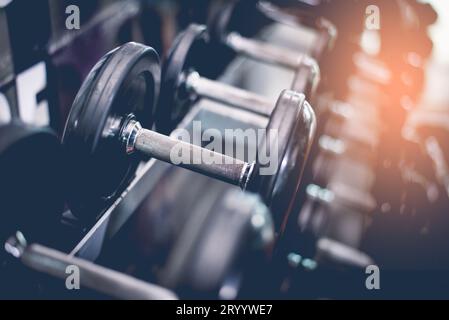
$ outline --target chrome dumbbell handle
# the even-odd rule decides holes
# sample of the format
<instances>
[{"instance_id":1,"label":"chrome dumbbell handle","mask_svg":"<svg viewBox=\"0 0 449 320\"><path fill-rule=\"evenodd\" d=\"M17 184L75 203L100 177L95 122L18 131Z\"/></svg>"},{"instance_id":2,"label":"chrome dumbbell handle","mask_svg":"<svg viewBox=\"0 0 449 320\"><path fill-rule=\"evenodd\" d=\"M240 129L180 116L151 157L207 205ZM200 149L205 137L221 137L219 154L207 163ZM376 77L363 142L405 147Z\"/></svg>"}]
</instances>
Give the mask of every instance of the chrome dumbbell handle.
<instances>
[{"instance_id":1,"label":"chrome dumbbell handle","mask_svg":"<svg viewBox=\"0 0 449 320\"><path fill-rule=\"evenodd\" d=\"M153 131L142 128L139 122L131 118L129 119L122 132L122 140L128 154L138 151L153 158L220 180L233 185L239 186L242 190L246 190L250 180L254 173L255 163L251 164L210 150L163 135ZM183 162L178 160L179 152L182 152L191 161Z\"/></svg>"},{"instance_id":2,"label":"chrome dumbbell handle","mask_svg":"<svg viewBox=\"0 0 449 320\"><path fill-rule=\"evenodd\" d=\"M272 20L282 24L288 25L295 28L300 28L306 26L314 29L321 34L320 35L315 46L312 50L312 57L318 59L327 51L332 50L338 35L337 27L330 21L321 16L319 16L312 14L294 15L287 13L274 4L267 1L259 1L258 6L259 10Z\"/></svg>"},{"instance_id":3,"label":"chrome dumbbell handle","mask_svg":"<svg viewBox=\"0 0 449 320\"><path fill-rule=\"evenodd\" d=\"M264 116L270 116L275 105L267 99L259 95L215 81L201 77L198 73L193 71L187 74L185 80L185 87L187 91L208 99L214 101L239 108L245 110Z\"/></svg>"},{"instance_id":4,"label":"chrome dumbbell handle","mask_svg":"<svg viewBox=\"0 0 449 320\"><path fill-rule=\"evenodd\" d=\"M231 32L226 37L226 44L238 53L251 57L256 60L285 68L296 72L302 67L307 67L309 74L306 80L311 82L311 92L314 92L320 80L321 74L320 68L318 62L308 54L300 53L290 49L276 46L256 40L246 38L235 32ZM308 88L304 87L304 91Z\"/></svg>"},{"instance_id":5,"label":"chrome dumbbell handle","mask_svg":"<svg viewBox=\"0 0 449 320\"><path fill-rule=\"evenodd\" d=\"M176 300L177 298L174 293L162 287L145 282L116 271L105 268L85 260L73 257L52 249L37 244L27 245L22 233L18 232L15 237L11 237L5 245L5 250L17 258L26 266L36 271L61 279L67 279L68 275L67 271L70 266L74 266L78 268L80 285L102 293L114 298L126 300Z\"/></svg>"},{"instance_id":6,"label":"chrome dumbbell handle","mask_svg":"<svg viewBox=\"0 0 449 320\"><path fill-rule=\"evenodd\" d=\"M372 258L363 252L349 246L343 243L327 238L321 238L317 244L317 253L316 260L320 263L324 262L325 263L337 263L338 265L342 265L354 267L362 269L366 269L368 266L375 265L375 263Z\"/></svg>"},{"instance_id":7,"label":"chrome dumbbell handle","mask_svg":"<svg viewBox=\"0 0 449 320\"><path fill-rule=\"evenodd\" d=\"M312 59L305 54L296 52L287 48L282 48L260 41L246 38L235 32L231 32L226 37L226 44L238 53L248 56L263 62L267 62L276 65L289 69L295 70L305 63L307 60Z\"/></svg>"}]
</instances>

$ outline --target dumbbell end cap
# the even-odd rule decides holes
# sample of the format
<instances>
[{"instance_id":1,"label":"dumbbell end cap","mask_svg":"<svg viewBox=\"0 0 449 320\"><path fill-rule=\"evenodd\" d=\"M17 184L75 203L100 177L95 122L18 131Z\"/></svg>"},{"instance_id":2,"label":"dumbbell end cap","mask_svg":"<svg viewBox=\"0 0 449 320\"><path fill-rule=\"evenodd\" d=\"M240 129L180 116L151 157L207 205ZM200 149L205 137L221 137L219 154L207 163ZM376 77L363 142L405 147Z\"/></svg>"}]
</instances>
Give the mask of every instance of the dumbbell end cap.
<instances>
[{"instance_id":1,"label":"dumbbell end cap","mask_svg":"<svg viewBox=\"0 0 449 320\"><path fill-rule=\"evenodd\" d=\"M131 114L126 119L122 127L120 134L120 139L124 146L127 154L134 154L135 150L136 141L139 134L142 129L142 125L136 120L135 116Z\"/></svg>"},{"instance_id":2,"label":"dumbbell end cap","mask_svg":"<svg viewBox=\"0 0 449 320\"><path fill-rule=\"evenodd\" d=\"M10 254L16 258L20 258L22 255L27 245L27 241L23 235L20 231L17 231L14 236L12 236L5 242L4 247L6 252Z\"/></svg>"},{"instance_id":3,"label":"dumbbell end cap","mask_svg":"<svg viewBox=\"0 0 449 320\"><path fill-rule=\"evenodd\" d=\"M244 167L242 171L242 174L240 178L240 182L239 185L242 190L245 191L247 190L250 183L250 181L254 178L252 178L255 172L255 168L256 164L254 161L253 163L247 164Z\"/></svg>"}]
</instances>

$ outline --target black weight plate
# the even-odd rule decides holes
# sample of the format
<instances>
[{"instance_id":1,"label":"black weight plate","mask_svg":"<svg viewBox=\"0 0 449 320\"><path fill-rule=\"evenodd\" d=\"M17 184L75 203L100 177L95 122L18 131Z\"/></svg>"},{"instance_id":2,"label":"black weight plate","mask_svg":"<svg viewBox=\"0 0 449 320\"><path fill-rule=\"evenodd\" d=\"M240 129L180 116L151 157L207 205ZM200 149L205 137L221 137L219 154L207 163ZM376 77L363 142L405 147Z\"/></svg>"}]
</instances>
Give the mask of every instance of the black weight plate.
<instances>
[{"instance_id":1,"label":"black weight plate","mask_svg":"<svg viewBox=\"0 0 449 320\"><path fill-rule=\"evenodd\" d=\"M7 22L6 13L4 9L0 8L0 86L4 85L13 79L14 75L14 70L13 59L11 50L10 46L10 42L8 26Z\"/></svg>"},{"instance_id":2,"label":"black weight plate","mask_svg":"<svg viewBox=\"0 0 449 320\"><path fill-rule=\"evenodd\" d=\"M158 96L160 81L160 71L158 54L151 48L137 43L127 43L109 53L99 61L89 74L82 86L74 102L66 124L63 140L69 163L70 178L70 206L76 215L86 217L99 212L109 200L117 196L130 181L139 163L139 158L135 155L127 155L119 140L120 126L114 127L112 123L122 122L128 115L134 114L143 127L152 128L156 102Z\"/></svg>"},{"instance_id":3,"label":"black weight plate","mask_svg":"<svg viewBox=\"0 0 449 320\"><path fill-rule=\"evenodd\" d=\"M240 25L239 20L241 20L236 13L240 13L241 16L251 13L256 13L260 12L265 16L263 10L257 10L257 1L252 0L250 1L241 1L226 3L210 20L208 24L208 28L211 40L216 42L225 44L227 35L234 30L233 26ZM302 64L295 70L295 77L291 89L299 92L303 92L307 97L312 97L315 93L319 81L320 73L319 67L309 64ZM281 20L281 21L273 20L277 22L289 23ZM273 17L265 17L271 21ZM298 25L299 29L302 26Z\"/></svg>"},{"instance_id":4,"label":"black weight plate","mask_svg":"<svg viewBox=\"0 0 449 320\"><path fill-rule=\"evenodd\" d=\"M295 71L295 77L291 89L300 92L304 93L309 100L314 97L318 85L320 80L320 71L319 67L311 64L301 64Z\"/></svg>"},{"instance_id":5,"label":"black weight plate","mask_svg":"<svg viewBox=\"0 0 449 320\"><path fill-rule=\"evenodd\" d=\"M188 287L188 275L186 272L186 267L194 251L202 232L206 229L207 223L216 203L222 198L223 190L216 188L211 188L211 184L205 179L203 184L208 191L208 195L197 201L189 204L189 214L187 218L182 219L183 221L182 226L179 230L171 250L167 261L160 275L160 280L163 285L172 288Z\"/></svg>"},{"instance_id":6,"label":"black weight plate","mask_svg":"<svg viewBox=\"0 0 449 320\"><path fill-rule=\"evenodd\" d=\"M5 237L11 236L15 231L20 230L26 234L29 239L42 240L40 236L49 234L48 230L55 226L62 211L64 202L62 170L63 156L59 139L50 129L33 127L17 122L13 122L0 127L0 211L2 218L0 225L0 242L5 240Z\"/></svg>"},{"instance_id":7,"label":"black weight plate","mask_svg":"<svg viewBox=\"0 0 449 320\"><path fill-rule=\"evenodd\" d=\"M222 286L226 279L235 274L240 274L246 270L252 272L255 266L254 252L265 249L269 244L262 245L258 239L251 221L256 211L268 218L270 214L268 209L258 197L253 195L248 195L236 190L232 190L225 193L213 208L207 225L201 234L194 251L186 268L189 280L193 288L206 292L217 290ZM272 227L271 221L266 224Z\"/></svg>"},{"instance_id":8,"label":"black weight plate","mask_svg":"<svg viewBox=\"0 0 449 320\"><path fill-rule=\"evenodd\" d=\"M255 211L269 218L270 216L268 209L257 196L249 196L237 190L226 191L223 187L214 190L213 194L206 201L202 201L193 209L191 217L184 227L171 254L162 279L163 283L171 287L188 291L192 290L196 295L200 293L205 294L217 293L226 278L234 272L242 271L241 268L245 268L245 262L251 263L251 252L264 249L264 246L256 246L256 234L251 224L251 220ZM271 221L266 221L268 227Z\"/></svg>"},{"instance_id":9,"label":"black weight plate","mask_svg":"<svg viewBox=\"0 0 449 320\"><path fill-rule=\"evenodd\" d=\"M226 36L231 32L237 32L245 36L251 36L259 32L261 26L271 22L268 18L257 9L258 0L232 0L234 1L229 1L217 9L215 14L212 14L208 22L208 28L211 36L211 40L224 43L226 40ZM248 23L248 17L251 17L251 23Z\"/></svg>"},{"instance_id":10,"label":"black weight plate","mask_svg":"<svg viewBox=\"0 0 449 320\"><path fill-rule=\"evenodd\" d=\"M208 28L212 41L216 41L221 43L226 41L226 37L229 33L229 25L234 13L236 5L236 1L232 1L220 7L216 14L209 20L208 24Z\"/></svg>"},{"instance_id":11,"label":"black weight plate","mask_svg":"<svg viewBox=\"0 0 449 320\"><path fill-rule=\"evenodd\" d=\"M201 64L201 60L206 59L211 59L205 55L205 48L209 41L209 37L205 27L196 24L192 24L176 38L173 44L166 60L163 65L161 91L158 106L156 121L156 126L159 132L167 134L178 124L187 113L197 97L193 97L187 94L183 89L182 82L184 73Z\"/></svg>"},{"instance_id":12,"label":"black weight plate","mask_svg":"<svg viewBox=\"0 0 449 320\"><path fill-rule=\"evenodd\" d=\"M277 131L278 147L278 166L275 174L271 175L265 175L260 177L259 192L269 207L273 215L276 230L282 230L290 212L293 209L303 172L314 137L316 122L314 113L311 107L305 100L305 96L289 90L284 90L278 100L270 118L266 133L268 135L271 129ZM266 134L260 144L259 149L264 150L262 146L271 147ZM264 166L257 164L259 169Z\"/></svg>"}]
</instances>

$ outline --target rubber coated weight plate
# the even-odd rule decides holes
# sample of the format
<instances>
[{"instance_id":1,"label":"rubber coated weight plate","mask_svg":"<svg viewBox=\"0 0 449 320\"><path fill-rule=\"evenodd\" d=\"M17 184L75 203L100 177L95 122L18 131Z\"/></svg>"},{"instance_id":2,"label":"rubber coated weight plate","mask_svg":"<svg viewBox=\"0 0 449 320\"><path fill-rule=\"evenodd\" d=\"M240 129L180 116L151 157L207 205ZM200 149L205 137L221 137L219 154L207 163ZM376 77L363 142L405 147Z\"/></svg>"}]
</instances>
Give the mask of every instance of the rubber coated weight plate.
<instances>
[{"instance_id":1,"label":"rubber coated weight plate","mask_svg":"<svg viewBox=\"0 0 449 320\"><path fill-rule=\"evenodd\" d=\"M242 25L250 14L252 19L256 19L260 23L261 17L266 23L264 16L259 14L257 7L258 0L244 0L242 1L230 1L219 8L216 14L212 15L212 19L209 20L208 27L209 32L213 41L224 42L226 41L226 36L231 32L242 31L245 33L253 33L257 30L248 30L249 26L242 28L245 30L240 30Z\"/></svg>"},{"instance_id":2,"label":"rubber coated weight plate","mask_svg":"<svg viewBox=\"0 0 449 320\"><path fill-rule=\"evenodd\" d=\"M208 29L212 40L217 42L222 43L226 41L226 37L230 31L228 29L230 21L233 17L236 5L234 1L223 6L210 20L208 24Z\"/></svg>"},{"instance_id":3,"label":"rubber coated weight plate","mask_svg":"<svg viewBox=\"0 0 449 320\"><path fill-rule=\"evenodd\" d=\"M180 84L180 82L185 74L194 67L201 65L201 60L211 58L204 55L209 36L204 26L196 25L192 24L176 38L173 45L163 66L162 75L162 82L157 114L157 121L156 126L159 131L168 134L182 119L186 115L193 103L192 98L184 89Z\"/></svg>"},{"instance_id":4,"label":"rubber coated weight plate","mask_svg":"<svg viewBox=\"0 0 449 320\"><path fill-rule=\"evenodd\" d=\"M262 17L266 18L267 22L273 20L269 17L266 17L257 7L257 1L247 1L232 2L223 6L222 10L218 11L210 21L208 26L210 36L212 41L226 46L228 33L234 32L234 26L239 26L246 17L246 15L259 13ZM311 61L305 61L293 70L295 74L294 80L290 88L296 91L303 92L308 97L313 97L320 79L320 71L318 66ZM278 48L275 44L273 48ZM253 58L258 59L255 55ZM260 61L267 61L263 59Z\"/></svg>"},{"instance_id":5,"label":"rubber coated weight plate","mask_svg":"<svg viewBox=\"0 0 449 320\"><path fill-rule=\"evenodd\" d=\"M271 131L276 132L278 145L277 156L277 169L275 174L261 176L259 192L262 196L272 212L276 229L280 231L294 205L305 164L312 144L315 131L315 117L313 111L310 106L305 100L305 96L289 90L284 90L277 102L276 106L272 113L264 138L261 142L259 148L259 152L263 152L273 146L268 139ZM260 168L264 166L259 163L256 165Z\"/></svg>"},{"instance_id":6,"label":"rubber coated weight plate","mask_svg":"<svg viewBox=\"0 0 449 320\"><path fill-rule=\"evenodd\" d=\"M62 211L64 202L63 192L62 163L63 163L61 146L58 138L50 129L33 127L17 122L13 122L0 127L0 211L2 218L0 225L0 242L4 240L18 230L26 233L31 239L42 240L42 235L48 235L50 230L55 226Z\"/></svg>"},{"instance_id":7,"label":"rubber coated weight plate","mask_svg":"<svg viewBox=\"0 0 449 320\"><path fill-rule=\"evenodd\" d=\"M243 261L250 257L250 252L264 249L262 242L258 248L255 239L259 240L254 229L251 224L251 219L256 211L267 219L270 219L269 211L257 196L250 196L235 190L230 191L220 188L215 190L207 200L203 200L191 211L192 215L184 227L171 254L161 280L170 287L204 293L217 292L227 277L238 269L243 267ZM272 227L271 220L266 220L267 228ZM238 267L236 262L240 262Z\"/></svg>"},{"instance_id":8,"label":"rubber coated weight plate","mask_svg":"<svg viewBox=\"0 0 449 320\"><path fill-rule=\"evenodd\" d=\"M103 208L106 202L115 196L124 189L132 178L139 163L139 158L135 155L127 155L119 138L121 125L126 118L133 113L145 128L151 128L153 124L155 105L159 90L160 80L160 71L158 55L152 48L134 43L128 43L107 54L92 70L83 84L75 100L66 124L63 140L69 162L69 169L71 178L70 207L77 216L90 216Z\"/></svg>"},{"instance_id":9,"label":"rubber coated weight plate","mask_svg":"<svg viewBox=\"0 0 449 320\"><path fill-rule=\"evenodd\" d=\"M292 90L298 91L303 93L307 96L309 100L315 96L316 90L319 83L320 72L319 68L311 65L300 65L296 71L295 69L295 77L291 86Z\"/></svg>"},{"instance_id":10,"label":"rubber coated weight plate","mask_svg":"<svg viewBox=\"0 0 449 320\"><path fill-rule=\"evenodd\" d=\"M211 214L216 202L220 200L223 194L221 189L215 188L211 188L210 182L204 181L204 185L207 186L208 195L195 203L190 208L190 214L188 218L184 220L184 223L177 236L165 266L159 277L163 285L172 288L189 287L188 280L188 275L186 271L186 265L188 264L198 242L202 232L206 229L208 219Z\"/></svg>"},{"instance_id":11,"label":"rubber coated weight plate","mask_svg":"<svg viewBox=\"0 0 449 320\"><path fill-rule=\"evenodd\" d=\"M208 223L201 236L186 268L189 272L189 280L195 287L204 291L218 290L230 276L240 275L245 269L250 272L257 266L254 252L268 247L270 243L263 243L261 236L254 228L251 221L257 211L262 218L270 219L270 213L259 197L233 190L223 194L211 212ZM271 220L266 222L265 228L273 227Z\"/></svg>"}]
</instances>

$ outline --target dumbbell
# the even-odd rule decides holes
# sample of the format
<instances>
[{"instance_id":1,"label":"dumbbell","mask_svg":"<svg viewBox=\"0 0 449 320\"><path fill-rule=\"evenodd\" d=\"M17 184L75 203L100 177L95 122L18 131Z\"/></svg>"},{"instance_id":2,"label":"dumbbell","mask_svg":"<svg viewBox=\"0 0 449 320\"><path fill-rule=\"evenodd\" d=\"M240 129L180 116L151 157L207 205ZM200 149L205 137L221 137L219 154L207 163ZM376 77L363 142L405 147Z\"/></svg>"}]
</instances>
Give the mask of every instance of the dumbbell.
<instances>
[{"instance_id":1,"label":"dumbbell","mask_svg":"<svg viewBox=\"0 0 449 320\"><path fill-rule=\"evenodd\" d=\"M380 31L380 35L382 40L382 49L380 54L390 58L392 54L395 55L400 54L404 50L412 50L425 59L432 53L433 43L428 32L428 28L435 23L438 16L430 4L418 4L417 1L399 1L384 1L380 5L380 10L387 13L383 19L383 27ZM397 37L389 32L392 28L399 29L401 33L401 37Z\"/></svg>"},{"instance_id":2,"label":"dumbbell","mask_svg":"<svg viewBox=\"0 0 449 320\"><path fill-rule=\"evenodd\" d=\"M449 117L446 111L435 110L418 109L411 113L403 129L402 135L407 139L411 141L415 141L424 147L423 148L433 163L433 168L435 175L439 182L444 188L448 196L449 194L449 166L448 162L449 156L448 151L449 145L447 142L447 138L449 130Z\"/></svg>"},{"instance_id":3,"label":"dumbbell","mask_svg":"<svg viewBox=\"0 0 449 320\"><path fill-rule=\"evenodd\" d=\"M127 300L173 300L177 299L176 295L172 292L164 288L143 281L104 267L97 265L85 260L71 256L53 249L37 244L32 244L28 245L26 240L21 232L16 232L14 236L10 237L4 245L5 251L15 258L19 259L22 264L30 269L59 279L66 280L70 274L66 272L71 266L76 267L79 271L79 276L80 286L85 287L106 295L111 298Z\"/></svg>"},{"instance_id":4,"label":"dumbbell","mask_svg":"<svg viewBox=\"0 0 449 320\"><path fill-rule=\"evenodd\" d=\"M163 66L161 92L156 125L160 131L168 133L180 121L199 98L203 98L211 100L267 117L271 117L276 107L283 99L279 99L276 105L265 97L203 77L196 71L196 67L201 64L201 60L206 58L209 53L210 39L206 26L192 24L181 33L175 41ZM305 100L304 105L312 112L309 105Z\"/></svg>"},{"instance_id":5,"label":"dumbbell","mask_svg":"<svg viewBox=\"0 0 449 320\"><path fill-rule=\"evenodd\" d=\"M33 238L46 236L46 229L59 222L58 218L64 206L64 197L63 193L64 183L62 172L63 154L59 139L51 129L47 128L36 127L14 120L14 121L0 126L0 212L5 214L9 212L16 212L13 216L3 218L0 227L0 241L4 240L19 227Z\"/></svg>"},{"instance_id":6,"label":"dumbbell","mask_svg":"<svg viewBox=\"0 0 449 320\"><path fill-rule=\"evenodd\" d=\"M399 61L393 66L388 67L385 63L364 53L360 53L354 54L354 63L357 69L357 77L361 78L388 90L387 92L391 92L394 94L407 95L415 101L419 96L425 83L424 61L415 52L406 52L400 61ZM394 89L391 91L392 85Z\"/></svg>"},{"instance_id":7,"label":"dumbbell","mask_svg":"<svg viewBox=\"0 0 449 320\"><path fill-rule=\"evenodd\" d=\"M349 186L342 184L334 184L327 188L323 188L311 183L306 190L306 198L297 217L297 233L295 241L297 247L295 250L308 257L314 257L317 247L317 241L322 237L330 237L334 240L351 247L356 248L360 245L361 239L366 222L369 218L369 214L376 208L376 202L369 193L361 192Z\"/></svg>"},{"instance_id":8,"label":"dumbbell","mask_svg":"<svg viewBox=\"0 0 449 320\"><path fill-rule=\"evenodd\" d=\"M243 6L248 5L247 0L227 3L211 20L208 26L210 33L212 42L223 44L230 48L237 53L256 60L274 65L290 70L294 71L295 77L291 89L297 91L302 92L310 99L314 94L320 80L320 68L318 62L308 54L300 53L286 47L282 47L274 45L254 39L250 39L242 36L237 32L233 31L233 15ZM246 14L257 10L257 1L251 1L249 3L251 10L245 10Z\"/></svg>"},{"instance_id":9,"label":"dumbbell","mask_svg":"<svg viewBox=\"0 0 449 320\"><path fill-rule=\"evenodd\" d=\"M314 184L310 184L307 188L307 197L311 200L326 206L334 204L338 204L355 210L359 212L368 213L373 212L376 207L376 201L370 194L361 190L358 190L348 185L340 183L333 182L326 189Z\"/></svg>"},{"instance_id":10,"label":"dumbbell","mask_svg":"<svg viewBox=\"0 0 449 320\"><path fill-rule=\"evenodd\" d=\"M319 62L324 54L332 49L337 38L338 32L336 26L331 21L312 11L308 3L297 1L284 5L278 2L259 0L257 3L258 10L263 13L266 17L275 22L299 28L304 26L315 30L319 34L318 38L311 51L311 56ZM292 12L291 8L295 8L295 12Z\"/></svg>"},{"instance_id":11,"label":"dumbbell","mask_svg":"<svg viewBox=\"0 0 449 320\"><path fill-rule=\"evenodd\" d=\"M84 218L93 218L91 213L104 207L104 203L115 197L128 185L142 159L139 153L171 164L171 151L178 146L200 159L208 156L220 161L207 165L202 160L200 164L181 163L176 165L260 194L281 222L288 212L290 203L293 199L301 177L303 164L306 159L314 127L314 117L313 112L302 95L287 91L281 95L267 129L277 129L279 147L277 169L274 175L261 175L259 170L263 167L258 161L250 163L223 155L161 134L144 128L152 128L160 80L159 56L152 48L134 43L128 43L109 53L97 63L84 82L74 102L67 121L63 137L63 144L65 148L69 165L67 169L71 174L71 186L69 203L74 213ZM262 138L261 145L268 145L267 134ZM162 105L169 111L172 105Z\"/></svg>"},{"instance_id":12,"label":"dumbbell","mask_svg":"<svg viewBox=\"0 0 449 320\"><path fill-rule=\"evenodd\" d=\"M234 299L235 297L225 296L220 290L230 275L238 273L245 277L253 272L254 268L260 267L273 247L274 231L270 212L257 196L249 196L237 190L226 190L222 188L213 186L207 193L207 199L202 199L187 208L176 208L163 211L173 218L173 240L169 253L158 274L158 278L161 284L169 288L180 288L193 290L196 294L201 293L218 293L223 298ZM240 284L226 284L235 288L235 296L240 292ZM212 186L205 181L201 180L204 186L203 190L207 190L207 186ZM220 256L216 255L218 249ZM176 217L171 216L175 213Z\"/></svg>"}]
</instances>

